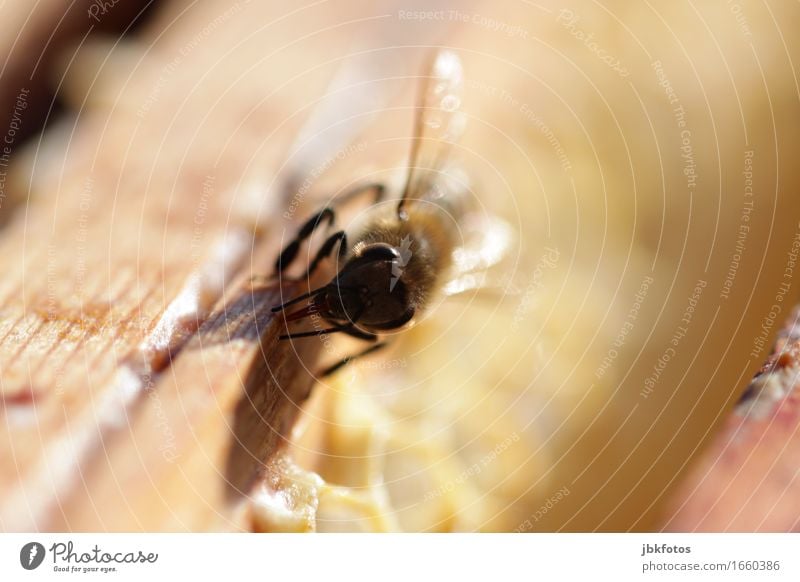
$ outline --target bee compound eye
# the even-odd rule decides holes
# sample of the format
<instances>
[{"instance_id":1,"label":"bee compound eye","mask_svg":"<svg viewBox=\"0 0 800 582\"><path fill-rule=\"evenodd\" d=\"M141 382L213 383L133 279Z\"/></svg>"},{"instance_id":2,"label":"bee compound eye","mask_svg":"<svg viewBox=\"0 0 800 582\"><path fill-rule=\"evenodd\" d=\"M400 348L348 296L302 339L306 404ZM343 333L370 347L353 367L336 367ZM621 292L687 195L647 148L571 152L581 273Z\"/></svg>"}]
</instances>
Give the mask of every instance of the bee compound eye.
<instances>
[{"instance_id":1,"label":"bee compound eye","mask_svg":"<svg viewBox=\"0 0 800 582\"><path fill-rule=\"evenodd\" d=\"M362 253L361 258L368 261L393 261L399 259L400 257L399 251L394 247L386 243L374 243L365 248Z\"/></svg>"}]
</instances>

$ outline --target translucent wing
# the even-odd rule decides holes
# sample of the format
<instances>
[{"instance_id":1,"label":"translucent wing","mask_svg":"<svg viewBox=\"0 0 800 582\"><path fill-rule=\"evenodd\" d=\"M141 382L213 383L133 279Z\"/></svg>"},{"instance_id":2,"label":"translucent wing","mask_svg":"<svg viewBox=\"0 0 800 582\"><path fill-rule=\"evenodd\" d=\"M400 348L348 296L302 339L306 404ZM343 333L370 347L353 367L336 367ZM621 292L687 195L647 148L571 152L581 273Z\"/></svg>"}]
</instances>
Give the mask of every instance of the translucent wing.
<instances>
[{"instance_id":1,"label":"translucent wing","mask_svg":"<svg viewBox=\"0 0 800 582\"><path fill-rule=\"evenodd\" d=\"M463 83L461 61L455 53L448 51L441 51L434 54L420 89L407 178L402 197L398 205L398 216L404 217L403 207L410 201L424 197L429 192L447 160L452 144L460 138L465 124L465 117L460 108Z\"/></svg>"},{"instance_id":2,"label":"translucent wing","mask_svg":"<svg viewBox=\"0 0 800 582\"><path fill-rule=\"evenodd\" d=\"M462 226L465 241L453 251L453 265L450 279L443 289L443 293L448 296L476 289L502 288L506 292L514 292L513 285L496 277L491 277L488 271L510 256L515 239L514 231L508 223L496 217L475 214L465 217Z\"/></svg>"}]
</instances>

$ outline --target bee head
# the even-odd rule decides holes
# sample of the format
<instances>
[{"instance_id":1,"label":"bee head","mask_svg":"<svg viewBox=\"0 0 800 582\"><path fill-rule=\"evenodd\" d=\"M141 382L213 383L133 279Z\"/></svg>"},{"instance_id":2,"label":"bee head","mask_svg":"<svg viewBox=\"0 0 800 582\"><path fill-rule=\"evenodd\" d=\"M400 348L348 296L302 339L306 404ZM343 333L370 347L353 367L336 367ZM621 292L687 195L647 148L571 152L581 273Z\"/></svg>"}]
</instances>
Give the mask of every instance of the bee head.
<instances>
[{"instance_id":1,"label":"bee head","mask_svg":"<svg viewBox=\"0 0 800 582\"><path fill-rule=\"evenodd\" d=\"M320 314L328 319L350 323L367 332L379 332L403 327L413 319L414 309L410 302L407 287L401 278L402 268L401 255L395 247L385 243L374 243L364 247L360 253L349 260L337 275L313 301Z\"/></svg>"}]
</instances>

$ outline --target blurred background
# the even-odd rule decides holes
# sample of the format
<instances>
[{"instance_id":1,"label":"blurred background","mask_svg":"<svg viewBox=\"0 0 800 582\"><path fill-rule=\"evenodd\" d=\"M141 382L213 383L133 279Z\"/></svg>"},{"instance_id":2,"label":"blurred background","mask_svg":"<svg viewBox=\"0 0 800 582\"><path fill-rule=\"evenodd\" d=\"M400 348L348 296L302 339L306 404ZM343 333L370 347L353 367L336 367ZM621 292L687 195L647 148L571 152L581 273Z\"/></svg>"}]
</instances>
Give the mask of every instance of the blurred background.
<instances>
[{"instance_id":1,"label":"blurred background","mask_svg":"<svg viewBox=\"0 0 800 582\"><path fill-rule=\"evenodd\" d=\"M498 2L256 2L230 1L6 2L2 10L0 239L6 275L0 283L0 373L3 401L0 527L6 530L626 531L663 529L687 492L679 490L770 353L773 340L797 301L796 261L800 223L798 44L799 7L796 3ZM273 331L234 335L204 345L202 332L252 274L268 273L276 251L316 204L361 181L379 179L396 188L405 167L423 61L437 47L448 47L463 60L466 133L451 155L467 176L480 211L506 220L515 234L510 256L489 275L514 293L442 302L387 352L357 364L294 394L295 378L344 349L319 347L301 365L279 359ZM738 508L724 510L710 529L796 529L797 515L768 500L759 522L734 523ZM242 410L261 398L269 410L288 407L287 416L258 415L255 429L242 430ZM232 479L231 447L250 438L247 479ZM252 371L264 360L273 391L261 396Z\"/></svg>"}]
</instances>

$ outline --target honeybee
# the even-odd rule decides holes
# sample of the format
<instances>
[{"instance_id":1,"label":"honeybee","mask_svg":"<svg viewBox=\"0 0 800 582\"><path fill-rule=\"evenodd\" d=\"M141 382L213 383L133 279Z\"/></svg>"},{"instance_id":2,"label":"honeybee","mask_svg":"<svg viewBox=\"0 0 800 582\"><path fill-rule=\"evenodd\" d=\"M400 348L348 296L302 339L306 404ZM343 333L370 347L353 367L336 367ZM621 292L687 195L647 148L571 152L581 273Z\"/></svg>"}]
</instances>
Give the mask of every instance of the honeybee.
<instances>
[{"instance_id":1,"label":"honeybee","mask_svg":"<svg viewBox=\"0 0 800 582\"><path fill-rule=\"evenodd\" d=\"M342 196L339 202L363 195L372 195L374 204L348 233L342 229L330 235L320 247L301 279L310 276L321 263L335 252L341 267L330 282L273 308L273 312L283 312L287 325L315 315L330 324L328 328L286 333L281 339L295 339L340 332L374 344L328 368L322 375L330 374L349 362L383 347L386 334L410 327L431 304L437 293L452 295L482 286L483 272L505 255L511 239L510 230L504 222L477 213L464 176L448 165L450 151L463 132L466 117L461 109L463 80L461 60L452 51L440 51L433 55L424 73L417 104L408 170L403 191L396 203L385 202L387 188L381 183L365 184ZM275 261L275 276L280 276L297 258L301 244L323 225L330 228L335 222L335 209L329 205L310 218ZM302 302L306 305L290 313L289 308Z\"/></svg>"}]
</instances>

